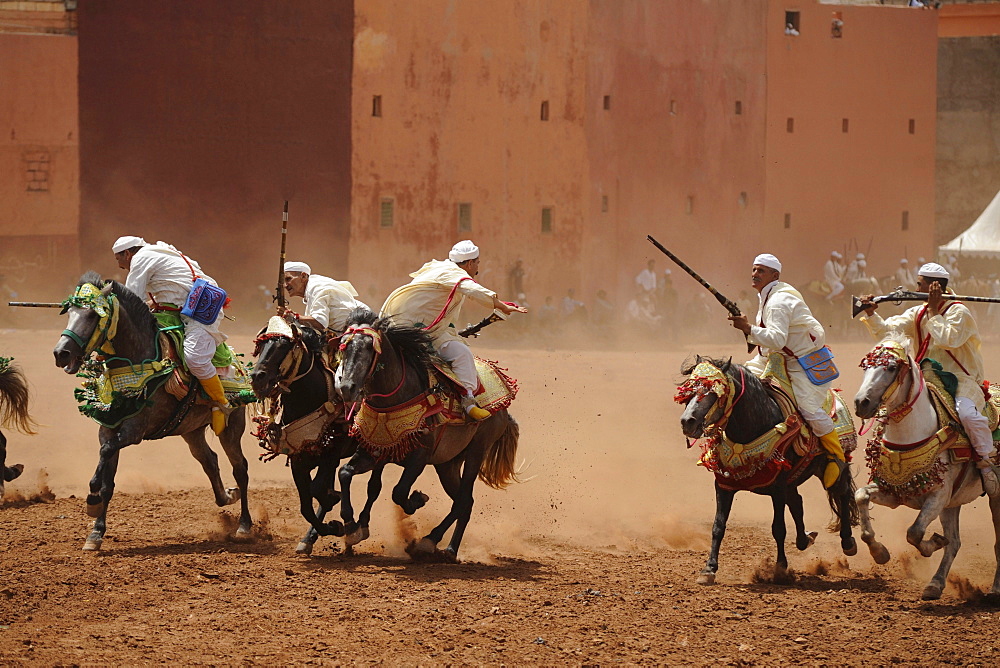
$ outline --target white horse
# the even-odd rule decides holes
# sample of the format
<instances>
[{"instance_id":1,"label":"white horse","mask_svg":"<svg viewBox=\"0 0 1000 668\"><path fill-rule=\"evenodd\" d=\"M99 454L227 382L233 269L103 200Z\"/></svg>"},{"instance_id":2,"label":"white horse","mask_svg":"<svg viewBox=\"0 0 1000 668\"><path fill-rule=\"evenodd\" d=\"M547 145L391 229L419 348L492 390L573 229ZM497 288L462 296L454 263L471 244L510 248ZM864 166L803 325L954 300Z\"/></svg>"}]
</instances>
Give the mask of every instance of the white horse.
<instances>
[{"instance_id":1,"label":"white horse","mask_svg":"<svg viewBox=\"0 0 1000 668\"><path fill-rule=\"evenodd\" d=\"M889 551L876 540L869 516L870 502L893 508L903 505L919 510L919 514L906 533L907 540L926 558L942 547L946 548L938 569L924 590L922 598L929 601L940 598L949 571L960 546L959 515L961 506L972 501L984 492L981 478L973 462L954 462L946 447L938 453L930 473L924 479L926 486L921 490L917 484L901 495L898 489L890 491L873 482L857 490L856 497L862 528L861 536L877 563L884 564L890 559ZM915 448L934 439L954 440L955 432L951 426L940 428L929 388L919 367L906 352L906 342L890 336L877 345L860 364L865 371L862 384L855 398L855 414L863 420L876 417L880 424L873 438L892 449L901 444ZM989 501L996 537L995 550L998 566L990 594L1000 594L1000 498ZM924 538L927 527L939 516L945 536L935 534L928 539Z\"/></svg>"}]
</instances>

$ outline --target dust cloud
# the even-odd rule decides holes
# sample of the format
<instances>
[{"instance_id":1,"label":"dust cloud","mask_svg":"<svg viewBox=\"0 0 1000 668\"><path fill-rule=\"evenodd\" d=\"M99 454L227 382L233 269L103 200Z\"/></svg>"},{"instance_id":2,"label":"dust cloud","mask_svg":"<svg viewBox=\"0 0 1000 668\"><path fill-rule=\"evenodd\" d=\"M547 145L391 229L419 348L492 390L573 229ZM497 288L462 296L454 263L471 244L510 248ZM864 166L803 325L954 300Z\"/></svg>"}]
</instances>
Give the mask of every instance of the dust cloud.
<instances>
[{"instance_id":1,"label":"dust cloud","mask_svg":"<svg viewBox=\"0 0 1000 668\"><path fill-rule=\"evenodd\" d=\"M570 543L621 553L669 548L707 553L715 507L712 475L697 465L698 448L688 448L678 426L682 407L673 402L682 360L695 353L743 361L748 357L742 335L726 323L724 310L712 310L712 327L688 333L679 321L673 331L637 330L621 321L598 331L588 326L542 329L532 315L491 326L471 347L481 357L499 361L520 384L520 393L510 409L522 427L517 462L525 462L524 481L499 492L477 483L473 517L462 546L463 559L486 563L503 556L540 560ZM47 489L59 497L77 496L81 507L97 462L97 425L78 413L72 392L79 382L54 366L51 353L65 322L53 311L47 328L0 330L4 354L16 357L32 387L32 415L40 424L37 437L8 432L8 464L24 463L25 475L7 485L8 500L34 493L39 470L48 471ZM892 551L893 561L877 568L858 534L859 554L843 562L838 536L824 531L805 554L789 548L789 566L805 573L856 571L899 570L925 582L939 560L920 558L905 540L905 530L915 517L915 510L874 507L872 513L878 538ZM122 453L117 478L118 492L164 494L183 489L203 490L206 518L215 513L208 481L180 438L174 437L126 448ZM384 491L373 512L371 539L356 549L402 558L407 542L428 533L448 511L449 503L432 468L424 472L413 487L430 495L429 503L412 517L401 517L389 494L401 469L391 466L385 472ZM992 527L985 498L963 507L963 534L984 538L966 541L955 565L976 588L992 580ZM842 376L837 383L849 401L861 382L858 362L873 345L858 323L855 330L830 339ZM256 489L293 486L282 457L266 463L257 460L261 450L248 431L242 438L251 473L250 502ZM762 527L768 536L772 509L768 498L741 492L736 498L729 524ZM800 489L805 501L806 530L821 529L831 519L826 497L819 480L809 480ZM258 316L244 314L224 328L236 350L249 356L252 340L269 315L262 306ZM992 340L984 345L988 373L1000 374L1000 350ZM853 458L857 485L867 483L863 437ZM753 548L763 556L775 554L769 538ZM233 475L222 456L223 479L230 487ZM307 524L290 522L291 531L305 533ZM353 489L358 500L364 492L364 477ZM258 508L255 518L259 523L267 514Z\"/></svg>"}]
</instances>

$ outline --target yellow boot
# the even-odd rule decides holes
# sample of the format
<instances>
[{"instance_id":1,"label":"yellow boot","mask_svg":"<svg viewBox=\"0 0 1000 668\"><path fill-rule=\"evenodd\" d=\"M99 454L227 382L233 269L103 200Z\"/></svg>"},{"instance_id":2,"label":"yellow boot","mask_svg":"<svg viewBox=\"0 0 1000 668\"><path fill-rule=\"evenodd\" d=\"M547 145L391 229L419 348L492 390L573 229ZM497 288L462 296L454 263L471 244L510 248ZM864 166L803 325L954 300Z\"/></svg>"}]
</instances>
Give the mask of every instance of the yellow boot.
<instances>
[{"instance_id":1,"label":"yellow boot","mask_svg":"<svg viewBox=\"0 0 1000 668\"><path fill-rule=\"evenodd\" d=\"M225 429L227 421L227 413L225 409L229 409L230 405L227 399L219 377L216 375L206 379L199 379L203 388L208 395L218 405L212 406L212 427L214 432L218 435Z\"/></svg>"},{"instance_id":2,"label":"yellow boot","mask_svg":"<svg viewBox=\"0 0 1000 668\"><path fill-rule=\"evenodd\" d=\"M828 489L834 485L840 476L842 470L847 468L845 455L835 430L819 438L820 444L829 456L830 460L826 466L823 476L823 482L824 488Z\"/></svg>"},{"instance_id":3,"label":"yellow boot","mask_svg":"<svg viewBox=\"0 0 1000 668\"><path fill-rule=\"evenodd\" d=\"M474 421L481 421L491 416L491 413L480 407L477 404L472 396L466 395L468 396L463 397L462 403L465 410L470 419Z\"/></svg>"}]
</instances>

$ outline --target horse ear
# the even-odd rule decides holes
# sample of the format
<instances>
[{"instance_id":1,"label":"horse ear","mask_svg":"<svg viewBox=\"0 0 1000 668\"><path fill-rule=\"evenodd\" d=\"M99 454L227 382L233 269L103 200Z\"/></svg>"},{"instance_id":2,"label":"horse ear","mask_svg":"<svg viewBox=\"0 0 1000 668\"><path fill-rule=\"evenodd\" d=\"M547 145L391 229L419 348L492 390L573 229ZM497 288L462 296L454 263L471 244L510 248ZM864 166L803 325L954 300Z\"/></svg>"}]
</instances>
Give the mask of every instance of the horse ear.
<instances>
[{"instance_id":1,"label":"horse ear","mask_svg":"<svg viewBox=\"0 0 1000 668\"><path fill-rule=\"evenodd\" d=\"M101 290L102 295L106 297L111 294L114 285L113 281L108 281L106 285Z\"/></svg>"},{"instance_id":2,"label":"horse ear","mask_svg":"<svg viewBox=\"0 0 1000 668\"><path fill-rule=\"evenodd\" d=\"M730 357L725 363L721 369L722 372L724 373L728 371L732 364L732 356L730 356Z\"/></svg>"}]
</instances>

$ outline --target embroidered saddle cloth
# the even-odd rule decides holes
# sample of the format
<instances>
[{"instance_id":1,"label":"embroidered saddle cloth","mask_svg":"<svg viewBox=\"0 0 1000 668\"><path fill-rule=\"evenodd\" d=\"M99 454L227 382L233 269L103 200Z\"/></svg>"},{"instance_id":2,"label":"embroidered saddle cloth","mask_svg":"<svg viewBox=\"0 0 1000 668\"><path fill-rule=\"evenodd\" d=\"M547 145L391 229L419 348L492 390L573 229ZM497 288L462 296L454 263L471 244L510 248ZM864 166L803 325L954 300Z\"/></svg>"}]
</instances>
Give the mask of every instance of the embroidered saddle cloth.
<instances>
[{"instance_id":1,"label":"embroidered saddle cloth","mask_svg":"<svg viewBox=\"0 0 1000 668\"><path fill-rule=\"evenodd\" d=\"M448 425L465 424L465 416L458 393L461 385L449 367L438 367L430 374L428 391L404 404L386 409L372 407L366 401L361 405L350 432L376 460L398 462L419 446L422 437L436 428ZM478 405L493 414L508 407L516 396L518 389L517 381L509 376L494 362L475 358L480 384L475 396Z\"/></svg>"}]
</instances>

